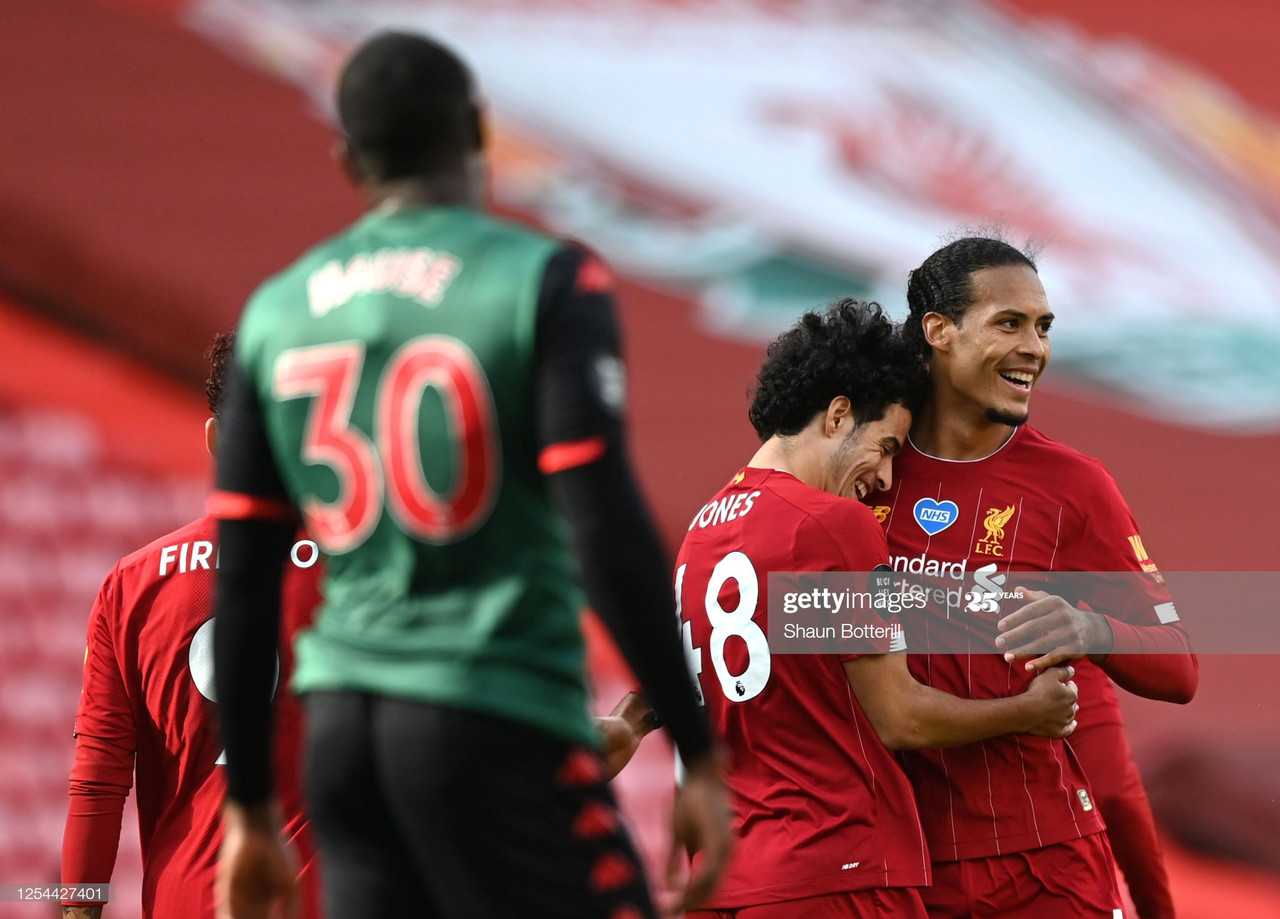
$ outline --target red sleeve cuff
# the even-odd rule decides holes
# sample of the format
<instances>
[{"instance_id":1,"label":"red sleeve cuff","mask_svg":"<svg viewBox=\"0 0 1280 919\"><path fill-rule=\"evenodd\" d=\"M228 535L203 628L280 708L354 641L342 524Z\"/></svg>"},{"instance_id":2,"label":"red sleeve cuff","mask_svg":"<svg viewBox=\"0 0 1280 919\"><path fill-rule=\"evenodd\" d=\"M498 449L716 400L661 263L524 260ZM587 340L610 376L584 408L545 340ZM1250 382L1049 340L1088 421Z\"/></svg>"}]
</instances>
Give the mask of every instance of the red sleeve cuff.
<instances>
[{"instance_id":1,"label":"red sleeve cuff","mask_svg":"<svg viewBox=\"0 0 1280 919\"><path fill-rule=\"evenodd\" d=\"M1183 630L1175 625L1141 627L1107 617L1115 639L1112 651L1098 666L1122 688L1137 695L1162 701L1184 704L1193 698L1198 687L1198 658L1191 650L1189 640Z\"/></svg>"},{"instance_id":2,"label":"red sleeve cuff","mask_svg":"<svg viewBox=\"0 0 1280 919\"><path fill-rule=\"evenodd\" d=\"M607 439L601 435L576 441L554 444L543 449L538 456L538 467L543 474L549 475L598 461L605 454L607 447Z\"/></svg>"},{"instance_id":3,"label":"red sleeve cuff","mask_svg":"<svg viewBox=\"0 0 1280 919\"><path fill-rule=\"evenodd\" d=\"M62 849L61 878L64 885L108 883L111 879L116 858L124 806L132 781L134 758L132 751L93 737L82 736L77 739L75 760L71 775L70 796ZM63 905L90 905L91 901L66 900Z\"/></svg>"},{"instance_id":4,"label":"red sleeve cuff","mask_svg":"<svg viewBox=\"0 0 1280 919\"><path fill-rule=\"evenodd\" d=\"M286 522L297 521L297 515L293 507L285 502L259 496L223 491L214 491L207 500L207 510L210 515L223 520L270 520Z\"/></svg>"}]
</instances>

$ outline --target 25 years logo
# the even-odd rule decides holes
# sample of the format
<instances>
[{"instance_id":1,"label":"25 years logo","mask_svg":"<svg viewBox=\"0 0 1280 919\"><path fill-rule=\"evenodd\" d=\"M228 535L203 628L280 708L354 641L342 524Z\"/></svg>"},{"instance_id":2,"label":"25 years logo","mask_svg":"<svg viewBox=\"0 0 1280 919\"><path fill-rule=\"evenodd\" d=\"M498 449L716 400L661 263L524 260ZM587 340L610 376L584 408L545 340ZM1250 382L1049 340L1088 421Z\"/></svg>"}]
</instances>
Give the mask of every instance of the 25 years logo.
<instances>
[{"instance_id":1,"label":"25 years logo","mask_svg":"<svg viewBox=\"0 0 1280 919\"><path fill-rule=\"evenodd\" d=\"M1005 591L1003 587L1007 579L1007 574L997 573L997 565L993 563L977 569L973 572L975 588L967 592L965 598L967 602L966 609L970 612L995 614L1001 612L1001 601L1009 599L1024 599L1024 594L1019 591Z\"/></svg>"}]
</instances>

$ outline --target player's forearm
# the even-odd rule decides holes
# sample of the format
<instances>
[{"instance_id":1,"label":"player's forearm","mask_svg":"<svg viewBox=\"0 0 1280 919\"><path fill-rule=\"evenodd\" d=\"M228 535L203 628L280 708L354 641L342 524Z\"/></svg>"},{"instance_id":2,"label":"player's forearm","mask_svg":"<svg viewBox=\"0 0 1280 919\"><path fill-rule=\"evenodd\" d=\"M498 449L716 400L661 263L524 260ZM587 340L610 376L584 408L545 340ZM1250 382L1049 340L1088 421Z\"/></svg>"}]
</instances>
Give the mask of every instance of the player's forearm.
<instances>
[{"instance_id":1,"label":"player's forearm","mask_svg":"<svg viewBox=\"0 0 1280 919\"><path fill-rule=\"evenodd\" d=\"M254 520L223 520L219 527L220 558L215 601L216 628L214 635L215 680L223 739L226 750L228 798L246 805L260 804L269 798L272 788L271 753L271 700L275 687L282 571L294 529L289 524Z\"/></svg>"},{"instance_id":2,"label":"player's forearm","mask_svg":"<svg viewBox=\"0 0 1280 919\"><path fill-rule=\"evenodd\" d=\"M103 912L103 907L100 905L88 906L78 906L62 905L62 915L63 919L101 919Z\"/></svg>"},{"instance_id":3,"label":"player's forearm","mask_svg":"<svg viewBox=\"0 0 1280 919\"><path fill-rule=\"evenodd\" d=\"M112 876L117 854L125 796L112 791L99 794L80 794L72 796L64 832L61 862L61 883L66 886L107 883Z\"/></svg>"},{"instance_id":4,"label":"player's forearm","mask_svg":"<svg viewBox=\"0 0 1280 919\"><path fill-rule=\"evenodd\" d=\"M1095 663L1122 688L1137 695L1157 700L1181 704L1191 701L1197 691L1199 675L1198 659L1191 649L1190 639L1179 625L1149 626L1136 626L1107 617L1115 639L1112 652Z\"/></svg>"},{"instance_id":5,"label":"player's forearm","mask_svg":"<svg viewBox=\"0 0 1280 919\"><path fill-rule=\"evenodd\" d=\"M1035 712L1033 705L1025 694L1006 698L980 700L962 699L917 682L914 688L905 693L902 706L882 731L878 725L876 731L889 749L933 749L967 744L1006 734L1027 732L1033 728Z\"/></svg>"},{"instance_id":6,"label":"player's forearm","mask_svg":"<svg viewBox=\"0 0 1280 919\"><path fill-rule=\"evenodd\" d=\"M76 740L76 752L70 780L70 792L61 857L61 883L66 886L109 882L114 869L124 807L132 782L134 755L132 749L96 737L80 734Z\"/></svg>"}]
</instances>

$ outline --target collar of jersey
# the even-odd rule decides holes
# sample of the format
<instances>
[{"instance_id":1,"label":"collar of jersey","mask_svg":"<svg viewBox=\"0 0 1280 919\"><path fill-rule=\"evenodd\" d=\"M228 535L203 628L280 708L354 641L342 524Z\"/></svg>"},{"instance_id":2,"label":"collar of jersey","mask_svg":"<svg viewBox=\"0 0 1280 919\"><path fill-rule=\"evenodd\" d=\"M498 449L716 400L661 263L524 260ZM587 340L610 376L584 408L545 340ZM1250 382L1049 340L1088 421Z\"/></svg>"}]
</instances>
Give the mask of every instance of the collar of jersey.
<instances>
[{"instance_id":1,"label":"collar of jersey","mask_svg":"<svg viewBox=\"0 0 1280 919\"><path fill-rule=\"evenodd\" d=\"M1006 440L991 453L979 458L964 460L938 457L923 451L912 440L909 433L907 440L912 449L922 457L938 462L945 463L967 464L983 462L994 457L1008 447L1019 435L1027 425L1023 424L1016 427Z\"/></svg>"}]
</instances>

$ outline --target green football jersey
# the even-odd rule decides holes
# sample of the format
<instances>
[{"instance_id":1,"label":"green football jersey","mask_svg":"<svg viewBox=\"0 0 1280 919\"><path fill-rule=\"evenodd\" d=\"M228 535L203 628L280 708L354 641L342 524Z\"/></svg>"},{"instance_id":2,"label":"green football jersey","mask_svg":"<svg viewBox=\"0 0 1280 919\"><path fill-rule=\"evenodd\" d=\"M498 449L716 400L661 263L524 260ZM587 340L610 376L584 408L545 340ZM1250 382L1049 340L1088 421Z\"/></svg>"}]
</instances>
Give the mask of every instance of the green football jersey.
<instances>
[{"instance_id":1,"label":"green football jersey","mask_svg":"<svg viewBox=\"0 0 1280 919\"><path fill-rule=\"evenodd\" d=\"M580 742L594 742L583 683L584 648L577 618L582 605L564 523L554 511L537 464L533 394L536 306L546 264L562 243L464 207L371 213L266 282L250 299L237 334L237 359L261 406L279 475L325 555L324 600L313 628L298 637L295 690L357 690L499 714Z\"/></svg>"}]
</instances>

